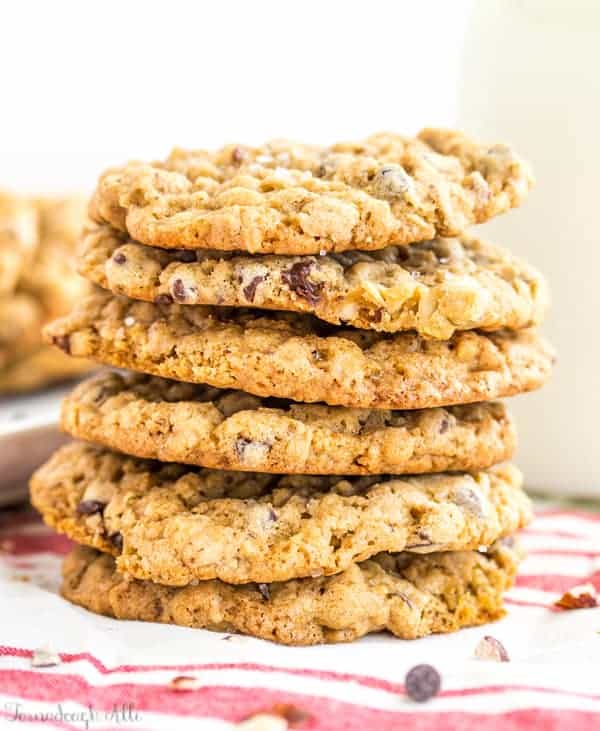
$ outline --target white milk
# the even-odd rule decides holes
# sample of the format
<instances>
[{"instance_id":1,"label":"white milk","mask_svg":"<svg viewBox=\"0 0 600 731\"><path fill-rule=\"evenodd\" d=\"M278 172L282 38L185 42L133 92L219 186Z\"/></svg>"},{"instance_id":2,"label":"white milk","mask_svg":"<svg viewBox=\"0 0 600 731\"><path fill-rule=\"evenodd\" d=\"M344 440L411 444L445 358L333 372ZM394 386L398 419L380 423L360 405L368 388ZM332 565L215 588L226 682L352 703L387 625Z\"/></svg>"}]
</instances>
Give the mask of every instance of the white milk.
<instances>
[{"instance_id":1,"label":"white milk","mask_svg":"<svg viewBox=\"0 0 600 731\"><path fill-rule=\"evenodd\" d=\"M482 234L526 257L549 277L554 304L544 329L559 352L553 381L541 391L511 400L520 428L519 464L524 468L530 488L600 496L600 455L598 435L600 431L600 345L597 319L600 314L600 1L572 2L565 0L476 1L466 39L460 95L460 126L488 140L504 139L514 144L515 150L532 161L538 184L523 207L481 227Z\"/></svg>"}]
</instances>

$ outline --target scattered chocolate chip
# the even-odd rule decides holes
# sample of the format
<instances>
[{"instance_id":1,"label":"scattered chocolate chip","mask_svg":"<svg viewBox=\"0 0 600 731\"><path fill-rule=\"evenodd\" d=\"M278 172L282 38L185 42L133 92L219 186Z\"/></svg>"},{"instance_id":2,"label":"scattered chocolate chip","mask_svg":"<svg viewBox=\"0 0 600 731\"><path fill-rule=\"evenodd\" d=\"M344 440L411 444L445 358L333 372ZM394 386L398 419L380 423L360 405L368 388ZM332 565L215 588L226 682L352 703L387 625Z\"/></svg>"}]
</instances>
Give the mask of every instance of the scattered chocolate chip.
<instances>
[{"instance_id":1,"label":"scattered chocolate chip","mask_svg":"<svg viewBox=\"0 0 600 731\"><path fill-rule=\"evenodd\" d=\"M169 681L169 688L176 691L183 691L183 692L196 690L202 687L199 679L193 676L176 676Z\"/></svg>"},{"instance_id":2,"label":"scattered chocolate chip","mask_svg":"<svg viewBox=\"0 0 600 731\"><path fill-rule=\"evenodd\" d=\"M89 499L91 500L83 500L77 505L76 512L81 515L88 515L101 514L107 504L103 502L98 500Z\"/></svg>"},{"instance_id":3,"label":"scattered chocolate chip","mask_svg":"<svg viewBox=\"0 0 600 731\"><path fill-rule=\"evenodd\" d=\"M484 636L477 645L475 649L475 657L484 660L490 660L500 662L508 662L509 658L508 654L503 644L495 638L491 636Z\"/></svg>"},{"instance_id":4,"label":"scattered chocolate chip","mask_svg":"<svg viewBox=\"0 0 600 731\"><path fill-rule=\"evenodd\" d=\"M561 598L554 603L554 606L562 609L569 610L589 608L593 608L598 606L597 593L595 587L590 584L585 584L571 589L564 594Z\"/></svg>"},{"instance_id":5,"label":"scattered chocolate chip","mask_svg":"<svg viewBox=\"0 0 600 731\"><path fill-rule=\"evenodd\" d=\"M70 344L70 339L69 335L56 335L52 337L52 343L69 355L71 353Z\"/></svg>"},{"instance_id":6,"label":"scattered chocolate chip","mask_svg":"<svg viewBox=\"0 0 600 731\"><path fill-rule=\"evenodd\" d=\"M412 668L407 674L405 680L405 689L408 696L413 700L417 702L425 702L438 694L441 686L441 679L440 675L436 669L430 665L426 664L421 664Z\"/></svg>"},{"instance_id":7,"label":"scattered chocolate chip","mask_svg":"<svg viewBox=\"0 0 600 731\"><path fill-rule=\"evenodd\" d=\"M256 291L259 284L264 280L264 276L257 275L250 281L248 285L243 288L243 293L245 297L249 302L253 302L255 297Z\"/></svg>"},{"instance_id":8,"label":"scattered chocolate chip","mask_svg":"<svg viewBox=\"0 0 600 731\"><path fill-rule=\"evenodd\" d=\"M168 294L164 293L156 296L153 302L158 305L169 305L173 303L173 298Z\"/></svg>"},{"instance_id":9,"label":"scattered chocolate chip","mask_svg":"<svg viewBox=\"0 0 600 731\"><path fill-rule=\"evenodd\" d=\"M270 591L268 585L265 583L258 583L257 587L260 593L265 601L269 601L270 599Z\"/></svg>"},{"instance_id":10,"label":"scattered chocolate chip","mask_svg":"<svg viewBox=\"0 0 600 731\"><path fill-rule=\"evenodd\" d=\"M283 718L291 728L296 728L311 720L313 717L310 713L299 707L292 704L282 703L276 703L271 709L266 712L268 713Z\"/></svg>"},{"instance_id":11,"label":"scattered chocolate chip","mask_svg":"<svg viewBox=\"0 0 600 731\"><path fill-rule=\"evenodd\" d=\"M123 538L121 532L117 532L107 535L108 540L118 551L122 551L123 547Z\"/></svg>"},{"instance_id":12,"label":"scattered chocolate chip","mask_svg":"<svg viewBox=\"0 0 600 731\"><path fill-rule=\"evenodd\" d=\"M125 264L127 260L127 258L124 253L118 251L113 255L112 259L116 264L121 265Z\"/></svg>"},{"instance_id":13,"label":"scattered chocolate chip","mask_svg":"<svg viewBox=\"0 0 600 731\"><path fill-rule=\"evenodd\" d=\"M313 262L296 262L287 270L281 273L282 280L287 284L290 289L313 305L317 303L319 299L323 284L313 282L308 278L313 266Z\"/></svg>"},{"instance_id":14,"label":"scattered chocolate chip","mask_svg":"<svg viewBox=\"0 0 600 731\"><path fill-rule=\"evenodd\" d=\"M270 521L275 522L278 520L278 516L275 510L271 507L269 507L269 509L268 516Z\"/></svg>"},{"instance_id":15,"label":"scattered chocolate chip","mask_svg":"<svg viewBox=\"0 0 600 731\"><path fill-rule=\"evenodd\" d=\"M170 253L174 258L183 263L191 263L196 261L196 253L192 250L188 250L183 249L179 250L174 250Z\"/></svg>"}]
</instances>

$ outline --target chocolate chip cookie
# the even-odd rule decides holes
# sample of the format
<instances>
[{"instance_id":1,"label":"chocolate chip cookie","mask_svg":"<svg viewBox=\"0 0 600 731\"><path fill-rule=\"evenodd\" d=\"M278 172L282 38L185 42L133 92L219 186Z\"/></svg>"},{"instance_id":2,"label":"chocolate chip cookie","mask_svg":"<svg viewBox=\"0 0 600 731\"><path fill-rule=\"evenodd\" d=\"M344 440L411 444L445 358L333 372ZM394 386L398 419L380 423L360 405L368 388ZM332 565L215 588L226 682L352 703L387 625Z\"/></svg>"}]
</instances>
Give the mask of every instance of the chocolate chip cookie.
<instances>
[{"instance_id":1,"label":"chocolate chip cookie","mask_svg":"<svg viewBox=\"0 0 600 731\"><path fill-rule=\"evenodd\" d=\"M68 600L94 612L120 619L160 622L223 632L238 632L288 645L306 645L351 641L372 632L388 631L403 639L413 639L436 633L444 633L496 620L504 615L502 595L513 583L520 558L519 549L512 540L496 542L487 552L469 551L421 555L381 553L334 576L299 579L280 583L234 586L213 579L177 589L120 575L112 557L89 548L77 547L66 558L63 565L62 595Z\"/></svg>"},{"instance_id":2,"label":"chocolate chip cookie","mask_svg":"<svg viewBox=\"0 0 600 731\"><path fill-rule=\"evenodd\" d=\"M508 463L475 473L447 473L403 478L369 477L286 476L213 470L136 459L84 443L74 442L58 450L31 478L31 500L48 524L77 542L115 555L118 569L137 578L175 586L216 578L229 583L268 582L338 573L382 551L408 551L419 552L469 550L491 545L496 539L513 533L531 519L531 504L521 487L522 478L517 469Z\"/></svg>"},{"instance_id":3,"label":"chocolate chip cookie","mask_svg":"<svg viewBox=\"0 0 600 731\"><path fill-rule=\"evenodd\" d=\"M167 380L135 373L103 372L80 384L63 402L61 425L69 434L139 457L191 464L220 469L276 473L361 475L389 473L406 474L483 469L512 456L516 441L514 424L503 405L496 402L414 411L352 409L261 398L239 391L230 391Z\"/></svg>"},{"instance_id":4,"label":"chocolate chip cookie","mask_svg":"<svg viewBox=\"0 0 600 731\"><path fill-rule=\"evenodd\" d=\"M554 356L550 347L535 331L461 332L446 341L427 340L413 333L387 334L335 327L307 315L216 307L141 303L102 292L85 300L68 316L51 324L46 330L48 340L76 356L92 358L100 362L181 381L242 390L258 395L360 408L415 409L491 400L541 387L549 377Z\"/></svg>"},{"instance_id":5,"label":"chocolate chip cookie","mask_svg":"<svg viewBox=\"0 0 600 731\"><path fill-rule=\"evenodd\" d=\"M32 201L22 196L15 195L4 191L0 191L0 296L10 294L15 288L18 280L27 265L33 258L38 242L38 234L37 229L38 221L36 208Z\"/></svg>"},{"instance_id":6,"label":"chocolate chip cookie","mask_svg":"<svg viewBox=\"0 0 600 731\"><path fill-rule=\"evenodd\" d=\"M461 234L470 224L482 222L521 203L532 186L531 168L504 144L481 144L456 131L425 129L415 139L391 133L378 134L358 142L335 144L327 148L278 141L256 148L233 144L215 152L175 149L164 162L131 163L102 174L89 208L93 219L127 232L140 243L167 248L237 250L253 253L302 254L353 250L376 250L386 246Z\"/></svg>"},{"instance_id":7,"label":"chocolate chip cookie","mask_svg":"<svg viewBox=\"0 0 600 731\"><path fill-rule=\"evenodd\" d=\"M243 306L311 313L328 322L390 332L414 330L426 336L447 340L455 331L478 328L482 330L517 329L539 324L547 308L549 298L547 285L539 272L501 248L468 236L452 239L437 239L405 246L393 246L371 253L352 251L343 253L301 257L232 255L208 250L167 250L140 245L107 225L89 232L85 238L79 270L83 275L112 292L147 301L234 306Z\"/></svg>"}]
</instances>

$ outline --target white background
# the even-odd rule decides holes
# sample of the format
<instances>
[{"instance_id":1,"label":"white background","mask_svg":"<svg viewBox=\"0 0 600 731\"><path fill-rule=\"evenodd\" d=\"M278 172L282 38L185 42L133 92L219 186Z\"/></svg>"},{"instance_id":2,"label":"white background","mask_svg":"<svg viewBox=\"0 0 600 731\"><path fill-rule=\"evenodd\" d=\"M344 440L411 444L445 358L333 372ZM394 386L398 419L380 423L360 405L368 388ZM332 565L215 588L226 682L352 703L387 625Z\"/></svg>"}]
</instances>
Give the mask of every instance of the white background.
<instances>
[{"instance_id":1,"label":"white background","mask_svg":"<svg viewBox=\"0 0 600 731\"><path fill-rule=\"evenodd\" d=\"M99 0L80 2L19 0L0 4L0 65L2 75L0 129L0 185L29 189L91 188L100 169L127 159L163 157L173 145L200 147L216 146L230 141L253 142L284 136L319 142L366 134L381 129L416 131L422 125L453 124L456 111L456 75L468 2L423 2L311 0L274 2L217 0L210 2L173 0L158 2Z\"/></svg>"}]
</instances>

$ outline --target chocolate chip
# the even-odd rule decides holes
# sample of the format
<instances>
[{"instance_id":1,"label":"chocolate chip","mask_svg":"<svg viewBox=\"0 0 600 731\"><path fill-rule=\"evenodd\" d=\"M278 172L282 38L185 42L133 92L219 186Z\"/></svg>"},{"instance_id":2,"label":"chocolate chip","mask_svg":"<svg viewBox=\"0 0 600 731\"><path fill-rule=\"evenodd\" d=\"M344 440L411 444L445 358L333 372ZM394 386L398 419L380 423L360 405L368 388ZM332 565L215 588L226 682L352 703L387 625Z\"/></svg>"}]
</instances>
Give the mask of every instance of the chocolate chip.
<instances>
[{"instance_id":1,"label":"chocolate chip","mask_svg":"<svg viewBox=\"0 0 600 731\"><path fill-rule=\"evenodd\" d=\"M443 434L448 430L449 426L449 421L448 417L443 417L439 425L439 434Z\"/></svg>"},{"instance_id":2,"label":"chocolate chip","mask_svg":"<svg viewBox=\"0 0 600 731\"><path fill-rule=\"evenodd\" d=\"M323 283L312 282L308 277L313 266L313 262L303 261L298 261L290 267L287 271L281 272L281 277L288 287L300 297L302 297L313 305L319 301L323 287Z\"/></svg>"},{"instance_id":3,"label":"chocolate chip","mask_svg":"<svg viewBox=\"0 0 600 731\"><path fill-rule=\"evenodd\" d=\"M186 287L182 279L175 279L171 285L171 292L172 296L175 301L180 303L184 303L188 300L189 296L196 292L195 291L194 288Z\"/></svg>"},{"instance_id":4,"label":"chocolate chip","mask_svg":"<svg viewBox=\"0 0 600 731\"><path fill-rule=\"evenodd\" d=\"M412 668L407 674L405 680L405 689L408 696L413 700L417 702L425 702L438 694L441 687L441 679L440 675L436 669L430 665L426 664L421 664Z\"/></svg>"},{"instance_id":5,"label":"chocolate chip","mask_svg":"<svg viewBox=\"0 0 600 731\"><path fill-rule=\"evenodd\" d=\"M77 505L76 512L81 515L88 515L101 514L106 506L106 503L102 502L102 501L90 499L91 500L83 500Z\"/></svg>"},{"instance_id":6,"label":"chocolate chip","mask_svg":"<svg viewBox=\"0 0 600 731\"><path fill-rule=\"evenodd\" d=\"M268 516L270 521L275 522L278 520L278 516L274 509L270 506Z\"/></svg>"},{"instance_id":7,"label":"chocolate chip","mask_svg":"<svg viewBox=\"0 0 600 731\"><path fill-rule=\"evenodd\" d=\"M253 302L255 297L256 291L259 284L264 280L264 276L257 275L250 281L248 285L243 288L243 293L245 297L248 301Z\"/></svg>"},{"instance_id":8,"label":"chocolate chip","mask_svg":"<svg viewBox=\"0 0 600 731\"><path fill-rule=\"evenodd\" d=\"M172 304L173 300L169 294L164 293L156 296L154 300L154 303L160 306Z\"/></svg>"},{"instance_id":9,"label":"chocolate chip","mask_svg":"<svg viewBox=\"0 0 600 731\"><path fill-rule=\"evenodd\" d=\"M372 317L372 322L377 323L381 322L383 315L383 310L382 308L378 308L373 312Z\"/></svg>"},{"instance_id":10,"label":"chocolate chip","mask_svg":"<svg viewBox=\"0 0 600 731\"><path fill-rule=\"evenodd\" d=\"M183 263L193 263L196 259L196 253L192 250L174 250L170 253L174 258Z\"/></svg>"},{"instance_id":11,"label":"chocolate chip","mask_svg":"<svg viewBox=\"0 0 600 731\"><path fill-rule=\"evenodd\" d=\"M281 275L282 280L287 284L290 289L313 305L317 303L319 299L323 284L313 282L308 278L313 266L313 262L295 262L290 269L282 272Z\"/></svg>"},{"instance_id":12,"label":"chocolate chip","mask_svg":"<svg viewBox=\"0 0 600 731\"><path fill-rule=\"evenodd\" d=\"M265 583L258 583L257 586L258 590L262 596L265 601L269 601L270 599L270 593L269 586Z\"/></svg>"},{"instance_id":13,"label":"chocolate chip","mask_svg":"<svg viewBox=\"0 0 600 731\"><path fill-rule=\"evenodd\" d=\"M122 265L126 263L127 259L127 257L121 252L119 251L115 252L115 253L112 258L115 264Z\"/></svg>"},{"instance_id":14,"label":"chocolate chip","mask_svg":"<svg viewBox=\"0 0 600 731\"><path fill-rule=\"evenodd\" d=\"M69 335L56 335L52 337L52 343L69 355L71 353L70 344L70 339Z\"/></svg>"},{"instance_id":15,"label":"chocolate chip","mask_svg":"<svg viewBox=\"0 0 600 731\"><path fill-rule=\"evenodd\" d=\"M123 538L121 532L117 532L107 535L108 540L118 551L122 551L123 547Z\"/></svg>"}]
</instances>

